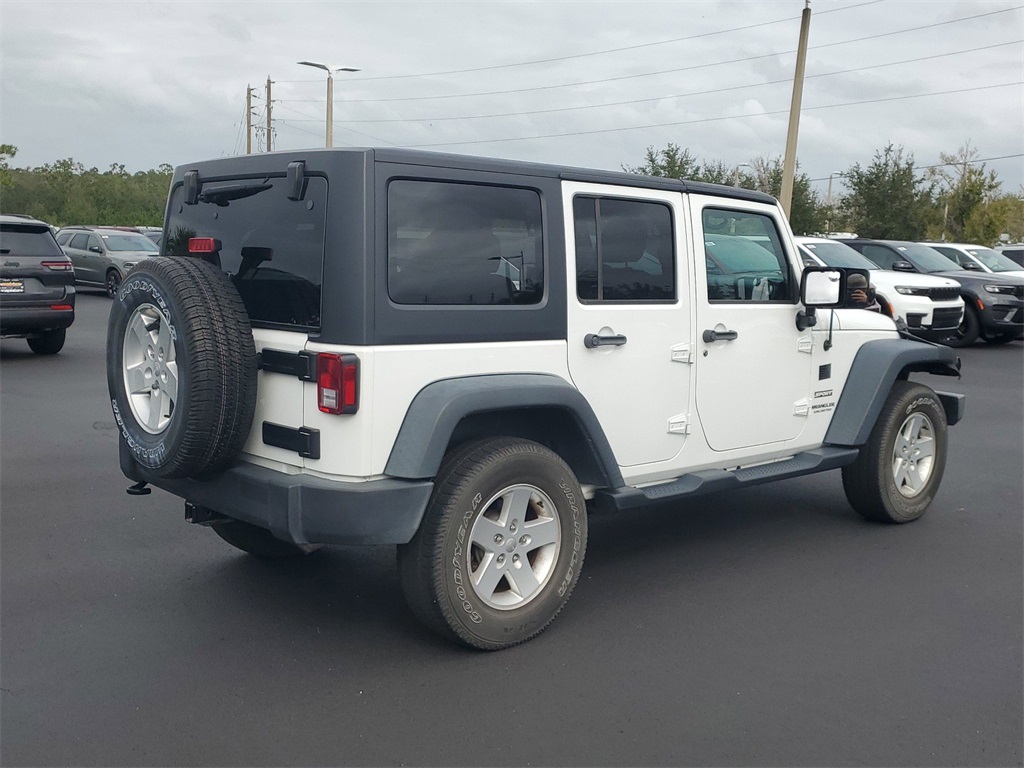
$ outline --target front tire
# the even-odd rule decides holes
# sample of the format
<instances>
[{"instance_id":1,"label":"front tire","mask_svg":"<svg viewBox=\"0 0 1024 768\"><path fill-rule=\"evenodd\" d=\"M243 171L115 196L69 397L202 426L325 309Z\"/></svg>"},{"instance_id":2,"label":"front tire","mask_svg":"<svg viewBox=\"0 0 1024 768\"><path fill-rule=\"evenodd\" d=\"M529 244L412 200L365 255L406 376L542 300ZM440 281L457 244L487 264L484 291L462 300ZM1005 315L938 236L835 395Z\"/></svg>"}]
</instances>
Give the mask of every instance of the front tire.
<instances>
[{"instance_id":1,"label":"front tire","mask_svg":"<svg viewBox=\"0 0 1024 768\"><path fill-rule=\"evenodd\" d=\"M857 460L842 469L843 486L848 500L857 512L867 519L887 523L905 523L919 518L931 503L938 489L944 469L947 452L947 424L944 410L936 395L930 388L907 381L895 381L866 445L862 446Z\"/></svg>"},{"instance_id":2,"label":"front tire","mask_svg":"<svg viewBox=\"0 0 1024 768\"><path fill-rule=\"evenodd\" d=\"M942 343L953 348L960 348L973 346L977 340L980 334L980 322L977 314L977 310L967 302L963 317L959 326L953 334L944 340Z\"/></svg>"},{"instance_id":3,"label":"front tire","mask_svg":"<svg viewBox=\"0 0 1024 768\"><path fill-rule=\"evenodd\" d=\"M38 336L27 338L28 345L33 352L40 355L54 355L60 352L64 345L66 337L66 329L54 329L46 332Z\"/></svg>"},{"instance_id":4,"label":"front tire","mask_svg":"<svg viewBox=\"0 0 1024 768\"><path fill-rule=\"evenodd\" d=\"M413 613L426 625L447 638L482 650L497 650L530 640L548 626L566 603L580 575L587 539L587 515L581 487L568 465L548 448L525 439L491 438L464 445L447 456L437 476L432 497L420 527L411 542L398 548L399 574L404 595Z\"/></svg>"}]
</instances>

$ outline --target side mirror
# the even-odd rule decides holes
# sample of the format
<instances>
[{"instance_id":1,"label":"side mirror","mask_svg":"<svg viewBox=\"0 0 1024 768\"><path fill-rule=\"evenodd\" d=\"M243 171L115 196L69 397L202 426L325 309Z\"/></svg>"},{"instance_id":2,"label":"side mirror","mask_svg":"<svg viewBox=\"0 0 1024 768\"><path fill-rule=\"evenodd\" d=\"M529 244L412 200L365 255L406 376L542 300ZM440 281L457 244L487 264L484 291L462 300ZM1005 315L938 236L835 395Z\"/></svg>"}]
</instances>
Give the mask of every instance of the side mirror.
<instances>
[{"instance_id":1,"label":"side mirror","mask_svg":"<svg viewBox=\"0 0 1024 768\"><path fill-rule=\"evenodd\" d=\"M893 263L892 268L893 271L904 272L917 272L916 268L910 263L906 261L897 261Z\"/></svg>"},{"instance_id":2,"label":"side mirror","mask_svg":"<svg viewBox=\"0 0 1024 768\"><path fill-rule=\"evenodd\" d=\"M846 284L846 275L843 270L823 267L806 267L803 272L801 282L801 301L807 309L818 308L837 308L843 306Z\"/></svg>"},{"instance_id":3,"label":"side mirror","mask_svg":"<svg viewBox=\"0 0 1024 768\"><path fill-rule=\"evenodd\" d=\"M966 260L961 264L961 268L968 271L983 271L981 267L976 263L970 260Z\"/></svg>"},{"instance_id":4,"label":"side mirror","mask_svg":"<svg viewBox=\"0 0 1024 768\"><path fill-rule=\"evenodd\" d=\"M88 250L91 252L100 254L102 253L102 249L98 246L89 246Z\"/></svg>"}]
</instances>

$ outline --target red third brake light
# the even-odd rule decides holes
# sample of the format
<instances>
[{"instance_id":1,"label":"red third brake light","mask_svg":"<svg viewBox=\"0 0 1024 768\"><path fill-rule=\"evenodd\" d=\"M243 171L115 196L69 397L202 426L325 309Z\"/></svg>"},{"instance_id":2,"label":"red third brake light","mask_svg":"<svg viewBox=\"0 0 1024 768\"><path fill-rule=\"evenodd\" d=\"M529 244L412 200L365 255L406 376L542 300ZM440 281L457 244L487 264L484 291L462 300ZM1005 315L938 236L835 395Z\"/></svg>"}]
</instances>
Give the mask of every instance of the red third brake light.
<instances>
[{"instance_id":1,"label":"red third brake light","mask_svg":"<svg viewBox=\"0 0 1024 768\"><path fill-rule=\"evenodd\" d=\"M317 357L317 375L318 407L321 412L336 414L352 414L358 410L358 356L350 354L319 353Z\"/></svg>"},{"instance_id":2,"label":"red third brake light","mask_svg":"<svg viewBox=\"0 0 1024 768\"><path fill-rule=\"evenodd\" d=\"M188 243L189 253L211 253L219 251L221 246L219 242L215 238L209 237L194 237L189 239Z\"/></svg>"}]
</instances>

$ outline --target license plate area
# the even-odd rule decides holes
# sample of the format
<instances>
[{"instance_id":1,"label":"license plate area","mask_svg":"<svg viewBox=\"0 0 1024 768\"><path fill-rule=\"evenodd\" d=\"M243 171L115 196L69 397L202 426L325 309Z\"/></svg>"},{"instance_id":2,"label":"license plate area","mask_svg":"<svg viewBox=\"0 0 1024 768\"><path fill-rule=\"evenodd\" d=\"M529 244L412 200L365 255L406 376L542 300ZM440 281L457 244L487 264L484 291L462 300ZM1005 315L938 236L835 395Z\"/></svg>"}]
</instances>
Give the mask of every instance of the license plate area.
<instances>
[{"instance_id":1,"label":"license plate area","mask_svg":"<svg viewBox=\"0 0 1024 768\"><path fill-rule=\"evenodd\" d=\"M24 293L24 285L22 280L18 279L2 279L0 282L0 294L19 294Z\"/></svg>"}]
</instances>

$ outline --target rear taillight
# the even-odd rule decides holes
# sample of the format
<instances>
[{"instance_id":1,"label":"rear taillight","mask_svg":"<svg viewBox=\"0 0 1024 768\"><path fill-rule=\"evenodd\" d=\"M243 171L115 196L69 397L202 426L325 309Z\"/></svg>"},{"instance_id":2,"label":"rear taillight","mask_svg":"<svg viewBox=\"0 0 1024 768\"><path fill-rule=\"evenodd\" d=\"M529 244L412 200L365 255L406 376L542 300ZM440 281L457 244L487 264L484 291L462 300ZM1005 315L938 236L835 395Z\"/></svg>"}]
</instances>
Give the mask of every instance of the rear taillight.
<instances>
[{"instance_id":1,"label":"rear taillight","mask_svg":"<svg viewBox=\"0 0 1024 768\"><path fill-rule=\"evenodd\" d=\"M62 311L72 311L74 306L67 304L59 304L57 305L51 305L51 310Z\"/></svg>"},{"instance_id":2,"label":"rear taillight","mask_svg":"<svg viewBox=\"0 0 1024 768\"><path fill-rule=\"evenodd\" d=\"M319 410L326 413L339 414L351 414L356 412L358 407L358 356L351 354L318 353L317 358L317 389Z\"/></svg>"},{"instance_id":3,"label":"rear taillight","mask_svg":"<svg viewBox=\"0 0 1024 768\"><path fill-rule=\"evenodd\" d=\"M194 237L189 239L188 244L189 253L197 254L198 253L211 253L218 252L221 248L221 244L217 239L210 237Z\"/></svg>"},{"instance_id":4,"label":"rear taillight","mask_svg":"<svg viewBox=\"0 0 1024 768\"><path fill-rule=\"evenodd\" d=\"M43 261L40 265L53 271L72 271L72 263L69 261Z\"/></svg>"}]
</instances>

